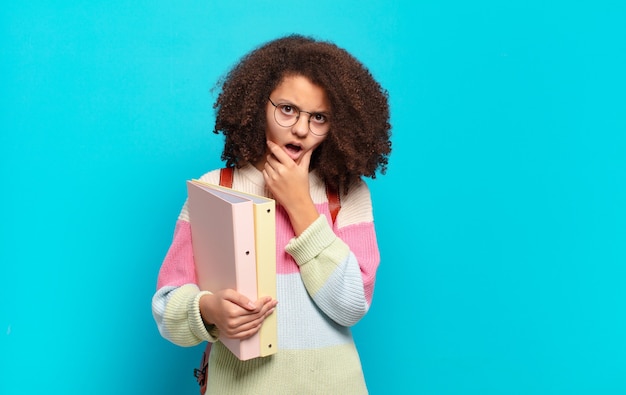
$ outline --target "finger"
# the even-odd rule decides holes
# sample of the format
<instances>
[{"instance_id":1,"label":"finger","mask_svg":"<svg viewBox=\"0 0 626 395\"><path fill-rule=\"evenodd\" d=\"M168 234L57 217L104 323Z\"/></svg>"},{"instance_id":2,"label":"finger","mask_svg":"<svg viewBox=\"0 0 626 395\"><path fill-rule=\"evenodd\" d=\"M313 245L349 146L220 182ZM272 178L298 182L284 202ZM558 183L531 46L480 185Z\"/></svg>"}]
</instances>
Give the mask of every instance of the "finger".
<instances>
[{"instance_id":1,"label":"finger","mask_svg":"<svg viewBox=\"0 0 626 395\"><path fill-rule=\"evenodd\" d=\"M254 301L255 309L252 311L248 310L245 315L249 317L256 316L262 316L266 311L275 307L278 302L267 295L266 297L259 298L255 303Z\"/></svg>"},{"instance_id":2,"label":"finger","mask_svg":"<svg viewBox=\"0 0 626 395\"><path fill-rule=\"evenodd\" d=\"M270 151L274 156L277 161L283 164L286 164L293 161L281 147L273 142L268 140L267 143L268 147Z\"/></svg>"},{"instance_id":3,"label":"finger","mask_svg":"<svg viewBox=\"0 0 626 395\"><path fill-rule=\"evenodd\" d=\"M253 302L251 302L254 306L254 310L249 310L247 314L256 314L260 312L265 306L268 303L272 301L271 297L262 297Z\"/></svg>"},{"instance_id":4,"label":"finger","mask_svg":"<svg viewBox=\"0 0 626 395\"><path fill-rule=\"evenodd\" d=\"M229 329L233 330L242 331L257 325L264 320L268 313L268 311L273 311L277 305L277 301L269 297L268 297L257 300L256 304L258 308L253 311L247 311L239 313L229 324Z\"/></svg>"},{"instance_id":5,"label":"finger","mask_svg":"<svg viewBox=\"0 0 626 395\"><path fill-rule=\"evenodd\" d=\"M279 148L278 144L275 143L269 140L267 140L266 143L271 153L272 152L275 150L278 150Z\"/></svg>"},{"instance_id":6,"label":"finger","mask_svg":"<svg viewBox=\"0 0 626 395\"><path fill-rule=\"evenodd\" d=\"M308 173L310 162L313 150L308 150L310 151L305 152L300 161L298 164L298 166L306 170L307 172Z\"/></svg>"},{"instance_id":7,"label":"finger","mask_svg":"<svg viewBox=\"0 0 626 395\"><path fill-rule=\"evenodd\" d=\"M252 335L258 331L261 327L265 319L271 314L275 312L275 305L269 304L270 308L266 309L255 315L254 318L247 321L243 321L236 325L234 325L228 328L228 337L244 338ZM253 316L249 316L246 318L252 318Z\"/></svg>"},{"instance_id":8,"label":"finger","mask_svg":"<svg viewBox=\"0 0 626 395\"><path fill-rule=\"evenodd\" d=\"M229 338L244 338L252 335L261 327L264 320L270 313L274 311L274 307L266 312L259 315L241 316L236 320L229 322L229 324L222 328L222 335Z\"/></svg>"},{"instance_id":9,"label":"finger","mask_svg":"<svg viewBox=\"0 0 626 395\"><path fill-rule=\"evenodd\" d=\"M257 333L260 329L262 325L257 325L257 326L240 331L231 335L227 335L226 337L243 340L248 338L252 336Z\"/></svg>"},{"instance_id":10,"label":"finger","mask_svg":"<svg viewBox=\"0 0 626 395\"><path fill-rule=\"evenodd\" d=\"M271 170L275 170L278 165L280 165L280 163L276 157L271 153L267 155L266 159L265 166L270 168Z\"/></svg>"},{"instance_id":11,"label":"finger","mask_svg":"<svg viewBox=\"0 0 626 395\"><path fill-rule=\"evenodd\" d=\"M251 300L244 295L236 291L230 290L231 291L224 294L224 298L231 302L236 304L246 310L251 311L256 311L257 307Z\"/></svg>"}]
</instances>

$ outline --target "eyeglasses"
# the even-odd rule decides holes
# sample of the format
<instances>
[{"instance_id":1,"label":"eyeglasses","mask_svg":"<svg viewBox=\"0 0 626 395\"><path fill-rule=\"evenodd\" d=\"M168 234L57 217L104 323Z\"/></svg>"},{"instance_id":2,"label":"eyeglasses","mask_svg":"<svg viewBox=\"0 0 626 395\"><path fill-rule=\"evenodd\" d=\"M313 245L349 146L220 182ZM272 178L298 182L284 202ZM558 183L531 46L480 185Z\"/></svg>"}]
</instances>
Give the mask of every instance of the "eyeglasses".
<instances>
[{"instance_id":1,"label":"eyeglasses","mask_svg":"<svg viewBox=\"0 0 626 395\"><path fill-rule=\"evenodd\" d=\"M283 103L275 104L269 97L268 99L275 108L274 113L274 118L279 125L283 127L290 127L296 124L299 119L301 113L309 114L309 121L308 119L309 130L315 135L322 136L328 133L330 127L328 115L322 113L310 112L301 110L294 105L287 103Z\"/></svg>"}]
</instances>

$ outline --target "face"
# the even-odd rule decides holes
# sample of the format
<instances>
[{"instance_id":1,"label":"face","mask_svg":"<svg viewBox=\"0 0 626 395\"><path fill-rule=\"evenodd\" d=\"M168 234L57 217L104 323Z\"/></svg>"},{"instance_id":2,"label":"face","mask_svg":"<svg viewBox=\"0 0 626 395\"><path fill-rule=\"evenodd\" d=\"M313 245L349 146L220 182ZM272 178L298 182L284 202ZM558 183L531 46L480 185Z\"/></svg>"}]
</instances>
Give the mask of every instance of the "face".
<instances>
[{"instance_id":1,"label":"face","mask_svg":"<svg viewBox=\"0 0 626 395\"><path fill-rule=\"evenodd\" d=\"M326 138L327 134L320 136L312 133L310 127L317 130L329 127L328 120L324 121L324 114L330 113L330 106L325 92L322 88L311 83L305 76L287 76L270 95L266 109L266 138L280 146L295 162L299 163L304 154L317 148ZM301 111L300 115L292 126L285 127L280 125L274 116L275 110L288 115L293 115L296 108ZM279 105L278 110L272 103ZM263 162L259 165L262 169Z\"/></svg>"}]
</instances>

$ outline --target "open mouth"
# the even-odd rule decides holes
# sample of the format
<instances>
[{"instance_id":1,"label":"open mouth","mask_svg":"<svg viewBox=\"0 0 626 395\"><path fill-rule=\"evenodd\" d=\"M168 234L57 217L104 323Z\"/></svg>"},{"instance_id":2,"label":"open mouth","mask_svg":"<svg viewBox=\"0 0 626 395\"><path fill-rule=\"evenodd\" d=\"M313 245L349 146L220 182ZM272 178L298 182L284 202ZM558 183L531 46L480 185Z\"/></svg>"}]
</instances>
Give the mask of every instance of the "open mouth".
<instances>
[{"instance_id":1,"label":"open mouth","mask_svg":"<svg viewBox=\"0 0 626 395\"><path fill-rule=\"evenodd\" d=\"M285 147L288 151L295 154L299 153L302 149L302 147L292 144L287 144Z\"/></svg>"}]
</instances>

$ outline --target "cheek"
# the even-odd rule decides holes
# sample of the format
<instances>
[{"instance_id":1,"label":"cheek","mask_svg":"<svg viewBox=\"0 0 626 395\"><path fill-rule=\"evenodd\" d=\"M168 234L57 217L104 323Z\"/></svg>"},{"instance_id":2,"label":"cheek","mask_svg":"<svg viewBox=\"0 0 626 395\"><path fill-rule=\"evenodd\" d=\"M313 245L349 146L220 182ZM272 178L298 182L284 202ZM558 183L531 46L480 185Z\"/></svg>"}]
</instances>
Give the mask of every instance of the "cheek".
<instances>
[{"instance_id":1,"label":"cheek","mask_svg":"<svg viewBox=\"0 0 626 395\"><path fill-rule=\"evenodd\" d=\"M269 123L266 123L265 133L266 139L277 143L277 139L278 135L275 127Z\"/></svg>"},{"instance_id":2,"label":"cheek","mask_svg":"<svg viewBox=\"0 0 626 395\"><path fill-rule=\"evenodd\" d=\"M314 144L313 149L315 149L320 146L325 139L326 139L327 135L320 137L318 137Z\"/></svg>"}]
</instances>

